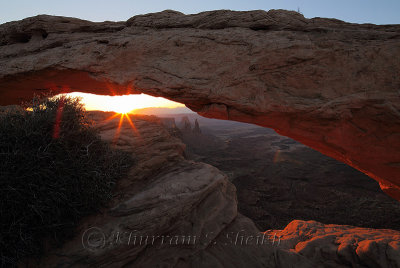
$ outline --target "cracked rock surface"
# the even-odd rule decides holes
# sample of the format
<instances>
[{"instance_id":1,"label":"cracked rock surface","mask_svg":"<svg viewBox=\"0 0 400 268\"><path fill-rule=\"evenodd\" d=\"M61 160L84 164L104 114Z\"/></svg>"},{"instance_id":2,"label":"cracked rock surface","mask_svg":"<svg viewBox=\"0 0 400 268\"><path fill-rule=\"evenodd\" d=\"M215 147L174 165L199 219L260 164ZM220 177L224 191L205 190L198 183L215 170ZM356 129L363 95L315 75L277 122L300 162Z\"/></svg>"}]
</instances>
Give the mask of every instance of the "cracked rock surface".
<instances>
[{"instance_id":1,"label":"cracked rock surface","mask_svg":"<svg viewBox=\"0 0 400 268\"><path fill-rule=\"evenodd\" d=\"M352 265L356 267L398 267L400 263L400 232L391 230L368 229L337 225L325 225L312 221L293 221L283 230L270 230L264 233L260 232L251 220L237 212L236 190L224 174L214 167L207 164L187 160L183 155L184 145L167 131L157 118L146 116L130 116L134 129L126 117L117 133L119 118L108 119L113 113L91 112L103 139L112 143L115 147L133 153L134 164L126 177L119 180L115 188L113 201L108 206L98 213L83 219L77 228L75 236L59 248L49 249L41 260L31 260L28 267L284 267L336 267Z\"/></svg>"},{"instance_id":2,"label":"cracked rock surface","mask_svg":"<svg viewBox=\"0 0 400 268\"><path fill-rule=\"evenodd\" d=\"M273 128L280 134L287 136L356 168L378 181L384 192L400 200L400 75L400 25L352 24L333 19L314 18L310 20L295 12L279 10L239 12L221 10L188 15L173 11L136 16L125 22L108 22L96 23L77 19L42 15L0 25L0 105L14 104L31 98L34 93L52 90L56 92L82 91L98 94L124 94L141 92L178 101L204 116L252 123Z\"/></svg>"},{"instance_id":3,"label":"cracked rock surface","mask_svg":"<svg viewBox=\"0 0 400 268\"><path fill-rule=\"evenodd\" d=\"M315 263L316 267L398 267L400 264L400 232L391 230L362 228L343 225L324 224L314 221L307 221L295 220L286 226L284 230L273 231L269 231L268 234L275 235L276 239L280 243L279 248L286 249L306 257Z\"/></svg>"},{"instance_id":4,"label":"cracked rock surface","mask_svg":"<svg viewBox=\"0 0 400 268\"><path fill-rule=\"evenodd\" d=\"M105 120L114 113L91 112L103 139L112 143L114 147L133 153L134 164L126 177L119 180L116 186L113 199L109 206L98 213L84 219L77 228L76 236L59 248L49 249L41 260L28 262L30 266L47 267L206 267L243 267L247 264L252 267L279 266L279 260L275 260L276 251L293 260L301 260L304 267L311 267L308 260L299 255L294 256L285 250L278 250L266 239L259 246L249 243L241 245L235 242L237 234L262 238L262 234L251 220L237 213L236 189L222 172L207 164L186 160L183 155L184 144L169 134L156 117L140 116L132 116L131 121L135 128L125 119L118 133L119 117Z\"/></svg>"}]
</instances>

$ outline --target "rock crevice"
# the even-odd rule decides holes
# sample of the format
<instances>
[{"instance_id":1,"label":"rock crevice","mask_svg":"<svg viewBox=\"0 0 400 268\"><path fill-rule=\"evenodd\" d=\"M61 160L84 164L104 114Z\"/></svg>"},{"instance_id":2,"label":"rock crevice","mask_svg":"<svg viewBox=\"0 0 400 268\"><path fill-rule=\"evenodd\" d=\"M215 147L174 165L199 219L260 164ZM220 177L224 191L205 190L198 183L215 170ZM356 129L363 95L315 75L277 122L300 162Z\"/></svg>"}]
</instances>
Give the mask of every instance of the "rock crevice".
<instances>
[{"instance_id":1,"label":"rock crevice","mask_svg":"<svg viewBox=\"0 0 400 268\"><path fill-rule=\"evenodd\" d=\"M112 143L114 147L132 153L135 161L127 176L119 180L116 185L112 202L99 213L84 218L78 226L76 235L59 248L49 248L40 260L27 260L28 267L210 267L336 267L352 264L356 266L397 267L400 263L400 232L391 230L379 230L336 225L326 225L313 221L293 221L283 230L271 230L264 233L260 232L252 221L237 212L236 189L229 181L226 175L214 167L207 164L190 161L183 157L184 144L177 138L172 136L159 119L147 116L134 116L130 118L136 130L125 119L118 133L119 118L109 119L113 113L91 112L92 119L97 123L102 139Z\"/></svg>"},{"instance_id":2,"label":"rock crevice","mask_svg":"<svg viewBox=\"0 0 400 268\"><path fill-rule=\"evenodd\" d=\"M394 198L400 199L400 167L394 163L400 163L400 79L398 75L400 70L400 25L353 24L331 19L307 19L295 12L281 10L240 12L222 10L190 15L172 11L136 16L125 22L109 22L97 23L65 17L39 16L0 25L0 105L14 104L31 98L34 93L46 91L65 92L78 91L99 94L125 94L141 92L156 96L162 96L182 103L204 116L252 123L272 128L281 134L297 140L323 153L346 163L362 171L379 182L383 190Z\"/></svg>"}]
</instances>

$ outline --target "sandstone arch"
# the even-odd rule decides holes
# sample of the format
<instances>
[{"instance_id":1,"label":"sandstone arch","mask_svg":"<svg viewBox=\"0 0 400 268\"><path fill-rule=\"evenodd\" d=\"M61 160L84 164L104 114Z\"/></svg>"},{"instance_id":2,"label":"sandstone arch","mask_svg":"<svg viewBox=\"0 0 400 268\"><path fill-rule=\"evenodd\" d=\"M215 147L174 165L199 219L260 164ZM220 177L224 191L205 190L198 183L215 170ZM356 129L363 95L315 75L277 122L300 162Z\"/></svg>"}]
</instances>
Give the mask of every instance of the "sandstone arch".
<instances>
[{"instance_id":1,"label":"sandstone arch","mask_svg":"<svg viewBox=\"0 0 400 268\"><path fill-rule=\"evenodd\" d=\"M204 116L252 123L273 128L280 134L291 137L323 153L346 163L362 171L379 182L383 190L400 201L400 25L390 25L352 24L332 19L306 19L299 13L279 10L236 12L222 10L191 15L170 11L133 17L126 22L110 22L96 23L71 18L47 16L43 15L0 25L0 105L14 104L30 98L35 92L53 90L57 92L78 91L100 94L124 94L141 92L178 101Z\"/></svg>"}]
</instances>

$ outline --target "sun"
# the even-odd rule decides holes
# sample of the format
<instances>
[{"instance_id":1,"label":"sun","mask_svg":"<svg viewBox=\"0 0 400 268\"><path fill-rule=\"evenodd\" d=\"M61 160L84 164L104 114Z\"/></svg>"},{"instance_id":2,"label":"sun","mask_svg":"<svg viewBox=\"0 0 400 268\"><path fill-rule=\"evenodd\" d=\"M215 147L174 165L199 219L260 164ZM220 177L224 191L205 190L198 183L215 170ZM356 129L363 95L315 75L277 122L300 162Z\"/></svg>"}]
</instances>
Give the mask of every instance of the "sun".
<instances>
[{"instance_id":1,"label":"sun","mask_svg":"<svg viewBox=\"0 0 400 268\"><path fill-rule=\"evenodd\" d=\"M87 93L75 92L64 94L71 97L79 97L86 110L96 110L108 112L116 112L104 121L117 120L118 124L112 144L117 144L122 130L130 129L136 137L141 138L140 134L131 118L134 116L135 111L146 108L162 107L167 108L185 107L185 105L180 103L174 102L161 97L155 97L144 94L114 95L111 90L112 95L107 96L103 95L98 95Z\"/></svg>"},{"instance_id":2,"label":"sun","mask_svg":"<svg viewBox=\"0 0 400 268\"><path fill-rule=\"evenodd\" d=\"M66 94L72 97L79 97L87 110L113 111L119 113L125 114L130 113L134 110L139 110L144 108L155 107L163 107L170 108L185 107L185 105L180 103L174 102L164 98L159 97L155 97L143 94L136 94L117 96L104 96L86 93L76 92Z\"/></svg>"},{"instance_id":3,"label":"sun","mask_svg":"<svg viewBox=\"0 0 400 268\"><path fill-rule=\"evenodd\" d=\"M113 111L119 114L127 114L133 110L131 105L119 105L121 106L117 106L113 107Z\"/></svg>"},{"instance_id":4,"label":"sun","mask_svg":"<svg viewBox=\"0 0 400 268\"><path fill-rule=\"evenodd\" d=\"M129 123L130 127L133 131L135 135L136 136L140 138L140 134L130 117L129 113L121 113L115 112L115 113L105 120L105 121L109 121L115 119L119 117L119 121L118 126L116 129L115 135L114 136L112 142L113 145L117 144L124 121L126 121Z\"/></svg>"}]
</instances>

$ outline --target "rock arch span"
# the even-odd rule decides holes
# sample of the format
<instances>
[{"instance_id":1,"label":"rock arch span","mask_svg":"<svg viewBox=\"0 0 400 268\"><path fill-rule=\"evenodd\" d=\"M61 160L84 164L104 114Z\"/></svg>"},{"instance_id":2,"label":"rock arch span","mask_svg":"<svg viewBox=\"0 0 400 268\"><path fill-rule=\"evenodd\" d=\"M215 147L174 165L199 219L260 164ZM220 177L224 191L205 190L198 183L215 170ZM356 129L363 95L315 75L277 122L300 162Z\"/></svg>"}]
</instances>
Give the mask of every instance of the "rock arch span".
<instances>
[{"instance_id":1,"label":"rock arch span","mask_svg":"<svg viewBox=\"0 0 400 268\"><path fill-rule=\"evenodd\" d=\"M317 18L307 19L295 12L281 10L240 12L221 10L190 15L172 11L136 16L125 22L109 22L97 23L71 18L42 15L0 25L0 105L14 104L32 97L33 93L51 90L58 92L78 91L99 94L124 94L141 92L166 98L183 103L203 116L247 122L273 128L279 133L297 140L325 154L357 168L379 182L383 190L400 201L400 25L349 24L338 20Z\"/></svg>"}]
</instances>

